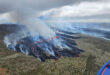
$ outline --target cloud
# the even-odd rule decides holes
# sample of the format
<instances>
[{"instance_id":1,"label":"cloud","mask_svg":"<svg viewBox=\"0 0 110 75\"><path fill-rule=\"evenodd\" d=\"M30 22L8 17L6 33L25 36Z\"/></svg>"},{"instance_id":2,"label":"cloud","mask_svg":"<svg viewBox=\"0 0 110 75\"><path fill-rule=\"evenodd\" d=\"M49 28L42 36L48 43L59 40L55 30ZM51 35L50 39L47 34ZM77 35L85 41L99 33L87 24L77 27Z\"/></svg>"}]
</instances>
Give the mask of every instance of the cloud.
<instances>
[{"instance_id":1,"label":"cloud","mask_svg":"<svg viewBox=\"0 0 110 75\"><path fill-rule=\"evenodd\" d=\"M19 8L20 10L22 6L22 8L31 8L38 11L49 9L55 7L57 7L70 4L77 1L73 0L0 0L0 13L2 13L12 11L16 11L14 10Z\"/></svg>"},{"instance_id":2,"label":"cloud","mask_svg":"<svg viewBox=\"0 0 110 75\"><path fill-rule=\"evenodd\" d=\"M45 10L49 9L63 6L72 4L79 3L85 1L102 1L100 0L0 0L0 13L9 12L10 11L14 11L14 10L19 8L20 10L22 6L22 8L31 8L38 11Z\"/></svg>"},{"instance_id":3,"label":"cloud","mask_svg":"<svg viewBox=\"0 0 110 75\"><path fill-rule=\"evenodd\" d=\"M5 16L6 19L6 17L11 19L12 20L13 19L15 21L20 22L25 19L33 16L34 15L35 17L35 14L39 14L41 11L49 9L56 7L58 7L71 4L71 3L75 3L78 1L72 0L0 0L0 15L7 13L11 16L9 17L10 16ZM3 17L4 16L0 17L3 18ZM77 0L79 1L81 0Z\"/></svg>"},{"instance_id":4,"label":"cloud","mask_svg":"<svg viewBox=\"0 0 110 75\"><path fill-rule=\"evenodd\" d=\"M109 16L110 6L109 4L110 2L103 2L106 0L9 0L11 1L7 0L0 0L0 19L2 18L8 20L12 22L14 21L14 22L18 21L17 22L25 21L24 20L31 17L35 17L36 13L39 17L39 14L44 16L51 17L81 17L92 16L103 15L108 14ZM5 14L6 16L1 16ZM44 11L43 13L41 12ZM8 15L6 15L7 13ZM3 19L2 21L4 21Z\"/></svg>"},{"instance_id":5,"label":"cloud","mask_svg":"<svg viewBox=\"0 0 110 75\"><path fill-rule=\"evenodd\" d=\"M91 16L95 16L99 15L102 16L106 14L110 14L110 1L106 2L100 1L96 1L98 2L82 2L78 4L74 5L75 4L71 5L64 6L60 8L56 8L45 11L41 14L41 15L49 17L84 17Z\"/></svg>"}]
</instances>

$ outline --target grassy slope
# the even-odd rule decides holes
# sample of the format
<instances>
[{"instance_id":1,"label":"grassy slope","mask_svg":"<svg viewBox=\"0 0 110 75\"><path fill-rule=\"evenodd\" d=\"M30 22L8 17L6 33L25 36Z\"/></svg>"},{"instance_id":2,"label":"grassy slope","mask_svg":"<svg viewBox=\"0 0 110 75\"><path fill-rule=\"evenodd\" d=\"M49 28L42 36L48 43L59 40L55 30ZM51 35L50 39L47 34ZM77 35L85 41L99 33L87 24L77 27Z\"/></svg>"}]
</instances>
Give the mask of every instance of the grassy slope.
<instances>
[{"instance_id":1,"label":"grassy slope","mask_svg":"<svg viewBox=\"0 0 110 75\"><path fill-rule=\"evenodd\" d=\"M78 44L78 47L85 50L85 52L80 55L82 56L75 58L67 58L61 57L58 61L52 60L48 60L45 62L40 62L35 58L31 56L27 56L21 53L19 53L12 51L7 50L4 45L3 42L3 37L8 31L4 29L0 29L0 75L32 75L96 75L96 73L100 67L101 66L107 61L110 59L110 54L109 56L110 50L109 52L110 47L109 46L110 42L109 41L105 41L100 39L87 36L79 35L77 35L82 37L79 39L75 39ZM13 29L15 29L14 27Z\"/></svg>"}]
</instances>

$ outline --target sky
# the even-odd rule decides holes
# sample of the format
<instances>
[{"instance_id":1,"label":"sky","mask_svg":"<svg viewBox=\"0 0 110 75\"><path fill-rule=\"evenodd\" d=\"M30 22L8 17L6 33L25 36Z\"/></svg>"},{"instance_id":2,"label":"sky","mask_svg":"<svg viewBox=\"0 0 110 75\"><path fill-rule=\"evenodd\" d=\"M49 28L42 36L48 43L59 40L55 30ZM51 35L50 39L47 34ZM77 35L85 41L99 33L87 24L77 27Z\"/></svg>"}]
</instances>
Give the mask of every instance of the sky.
<instances>
[{"instance_id":1,"label":"sky","mask_svg":"<svg viewBox=\"0 0 110 75\"><path fill-rule=\"evenodd\" d=\"M110 0L0 0L0 23L5 23L6 21L9 22L14 22L15 20L19 22L19 20L26 19L24 18L35 16L36 14L36 18L38 16L42 16L49 19L47 20L49 21L59 21L59 19L61 19L60 21L71 21L76 22L74 21L79 22L102 22L102 21L106 22L110 22Z\"/></svg>"}]
</instances>

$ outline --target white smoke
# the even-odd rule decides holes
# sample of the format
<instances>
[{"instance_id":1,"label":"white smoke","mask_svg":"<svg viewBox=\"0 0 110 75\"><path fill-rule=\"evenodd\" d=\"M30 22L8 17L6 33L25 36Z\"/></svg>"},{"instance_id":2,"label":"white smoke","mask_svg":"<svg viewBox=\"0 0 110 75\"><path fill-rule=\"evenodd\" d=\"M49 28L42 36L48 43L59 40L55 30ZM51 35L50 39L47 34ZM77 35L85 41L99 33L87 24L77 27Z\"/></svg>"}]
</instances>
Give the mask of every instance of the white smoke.
<instances>
[{"instance_id":1,"label":"white smoke","mask_svg":"<svg viewBox=\"0 0 110 75\"><path fill-rule=\"evenodd\" d=\"M30 13L22 12L20 10L20 13L16 12L18 13L13 13L11 14L12 16L11 20L15 20L13 21L19 24L25 25L28 29L28 30L32 32L33 30L33 32L37 32L42 36L45 38L51 38L55 36L55 34L53 30L51 29L39 19L36 17L36 13L32 12L30 15ZM25 13L26 13L26 14L25 15ZM35 15L35 16L34 17L34 15Z\"/></svg>"}]
</instances>

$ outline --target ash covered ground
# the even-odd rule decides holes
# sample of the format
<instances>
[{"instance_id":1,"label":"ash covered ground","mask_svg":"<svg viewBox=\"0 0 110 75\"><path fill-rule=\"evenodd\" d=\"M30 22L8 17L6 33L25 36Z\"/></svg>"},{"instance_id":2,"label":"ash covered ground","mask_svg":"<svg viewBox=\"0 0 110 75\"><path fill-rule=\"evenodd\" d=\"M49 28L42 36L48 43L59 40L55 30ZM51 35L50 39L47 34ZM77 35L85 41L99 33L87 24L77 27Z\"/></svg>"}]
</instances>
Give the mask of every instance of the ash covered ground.
<instances>
[{"instance_id":1,"label":"ash covered ground","mask_svg":"<svg viewBox=\"0 0 110 75\"><path fill-rule=\"evenodd\" d=\"M53 60L46 60L45 62L41 62L34 57L32 56L27 56L24 54L19 52L11 51L13 50L8 50L5 46L3 42L3 39L6 34L9 34L15 31L18 27L15 25L0 25L0 58L0 74L5 75L37 75L35 74L40 75L72 75L95 75L98 70L104 63L108 61L110 57L109 52L110 54L109 48L110 50L109 43L110 45L110 41L97 38L90 36L78 34L73 34L79 37L81 38L72 38L72 40L76 42L78 47L83 50L85 50L85 52L81 53L80 57L75 58L71 57L62 57L58 60L57 61Z\"/></svg>"}]
</instances>

